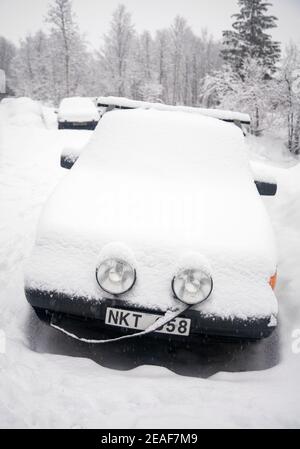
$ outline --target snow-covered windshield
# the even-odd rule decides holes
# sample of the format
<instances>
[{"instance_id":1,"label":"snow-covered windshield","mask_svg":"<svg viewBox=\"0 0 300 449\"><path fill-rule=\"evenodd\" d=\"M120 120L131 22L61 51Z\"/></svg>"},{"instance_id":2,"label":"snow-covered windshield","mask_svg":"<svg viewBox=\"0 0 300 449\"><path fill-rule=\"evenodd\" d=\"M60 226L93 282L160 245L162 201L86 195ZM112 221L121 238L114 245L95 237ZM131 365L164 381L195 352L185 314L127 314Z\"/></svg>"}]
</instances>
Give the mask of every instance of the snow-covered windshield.
<instances>
[{"instance_id":1,"label":"snow-covered windshield","mask_svg":"<svg viewBox=\"0 0 300 449\"><path fill-rule=\"evenodd\" d=\"M87 150L82 156L81 166L88 166L89 170L100 170L110 175L117 172L119 175L134 172L136 176L148 174L152 176L184 178L187 182L191 177L199 179L210 177L215 173L220 177L239 176L243 172L248 171L248 167L242 132L233 125L222 122L215 119L178 112L165 112L153 110L133 110L131 111L115 111L105 114L94 135Z\"/></svg>"}]
</instances>

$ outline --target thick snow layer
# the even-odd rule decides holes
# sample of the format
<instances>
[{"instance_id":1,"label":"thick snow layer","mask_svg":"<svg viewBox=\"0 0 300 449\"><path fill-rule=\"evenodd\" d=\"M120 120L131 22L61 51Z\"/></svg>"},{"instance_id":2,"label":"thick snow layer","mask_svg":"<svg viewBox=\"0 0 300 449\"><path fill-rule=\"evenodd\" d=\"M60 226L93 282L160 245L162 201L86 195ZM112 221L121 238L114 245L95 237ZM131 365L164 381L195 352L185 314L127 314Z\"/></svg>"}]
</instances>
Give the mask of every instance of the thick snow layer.
<instances>
[{"instance_id":1,"label":"thick snow layer","mask_svg":"<svg viewBox=\"0 0 300 449\"><path fill-rule=\"evenodd\" d=\"M253 179L256 181L273 184L277 183L276 179L268 169L264 163L257 161L252 161L250 164L253 175Z\"/></svg>"},{"instance_id":2,"label":"thick snow layer","mask_svg":"<svg viewBox=\"0 0 300 449\"><path fill-rule=\"evenodd\" d=\"M2 106L3 114L6 115L9 121L12 125L19 126L44 126L43 120L42 109L40 104L26 97L21 97L19 98L10 98L2 100L1 104Z\"/></svg>"},{"instance_id":3,"label":"thick snow layer","mask_svg":"<svg viewBox=\"0 0 300 449\"><path fill-rule=\"evenodd\" d=\"M0 104L0 195L1 217L0 231L1 251L0 284L0 328L6 333L6 354L0 354L0 427L21 428L175 428L300 428L300 390L299 383L300 355L292 354L292 335L300 326L299 293L300 289L299 250L300 232L300 166L289 169L269 167L279 184L278 197L265 199L274 226L279 247L278 284L276 292L279 300L281 325L278 334L258 344L250 345L215 344L207 341L188 346L176 347L144 340L130 344L118 344L100 348L76 342L41 324L31 312L23 292L23 267L32 247L38 218L43 204L57 183L67 172L59 167L60 151L81 133L74 131L20 127L10 125ZM264 142L269 155L277 158L272 145Z\"/></svg>"},{"instance_id":4,"label":"thick snow layer","mask_svg":"<svg viewBox=\"0 0 300 449\"><path fill-rule=\"evenodd\" d=\"M186 112L198 114L206 116L223 120L244 122L245 123L250 123L251 120L248 114L238 112L215 109L207 109L195 107L177 106L167 105L160 103L154 103L141 101L131 100L126 98L109 96L110 97L98 97L97 102L98 106L114 106L126 108L130 108L153 109L164 111L171 111Z\"/></svg>"},{"instance_id":5,"label":"thick snow layer","mask_svg":"<svg viewBox=\"0 0 300 449\"><path fill-rule=\"evenodd\" d=\"M62 100L59 108L58 115L58 121L82 122L95 121L99 121L100 115L96 107L91 99L82 97L70 97Z\"/></svg>"},{"instance_id":6,"label":"thick snow layer","mask_svg":"<svg viewBox=\"0 0 300 449\"><path fill-rule=\"evenodd\" d=\"M26 273L26 283L28 287L49 291L58 291L74 296L103 299L94 275L100 252L105 245L118 241L130 247L136 257L138 284L125 296L132 304L165 311L176 302L169 287L177 270L178 261L191 252L195 252L207 259L212 268L214 291L209 301L199 307L208 315L239 318L270 317L277 314L277 302L268 280L276 272L276 257L272 231L266 211L255 187L248 161L241 131L233 125L202 117L176 112L133 110L111 112L105 115L88 145L74 167L57 188L45 208L40 222L36 245Z\"/></svg>"},{"instance_id":7,"label":"thick snow layer","mask_svg":"<svg viewBox=\"0 0 300 449\"><path fill-rule=\"evenodd\" d=\"M289 167L293 166L297 163L297 159L289 152L285 144L283 143L286 139L286 132L283 132L283 137L281 138L275 135L270 132L266 132L264 136L258 138L254 136L248 135L246 139L248 150L253 160L252 162L261 163L264 165L269 165L270 163L274 166L285 167Z\"/></svg>"}]
</instances>

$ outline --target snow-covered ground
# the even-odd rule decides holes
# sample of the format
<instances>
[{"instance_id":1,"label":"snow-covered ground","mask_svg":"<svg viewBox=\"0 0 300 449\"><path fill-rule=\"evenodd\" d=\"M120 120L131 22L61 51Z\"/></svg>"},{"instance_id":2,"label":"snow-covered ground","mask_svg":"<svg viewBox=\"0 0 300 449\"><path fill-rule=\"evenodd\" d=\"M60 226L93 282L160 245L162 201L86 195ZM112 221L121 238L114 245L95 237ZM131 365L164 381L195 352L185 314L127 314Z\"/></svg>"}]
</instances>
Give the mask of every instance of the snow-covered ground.
<instances>
[{"instance_id":1,"label":"snow-covered ground","mask_svg":"<svg viewBox=\"0 0 300 449\"><path fill-rule=\"evenodd\" d=\"M9 113L10 105L0 105L0 252L0 329L6 333L6 352L0 355L0 427L70 428L153 427L187 427L300 427L300 355L292 352L292 333L300 327L300 306L299 302L300 280L300 168L293 159L288 157L279 142L275 145L267 139L249 142L251 155L255 160L264 161L271 175L277 178L279 186L278 197L265 200L275 228L279 249L279 279L277 294L280 306L281 323L279 330L268 339L256 344L219 343L209 340L180 347L147 339L98 347L71 340L38 322L26 301L23 290L23 267L32 247L39 215L45 201L57 182L68 173L58 166L62 147L89 140L90 132L80 131L56 131L55 117L51 110L44 109L40 120L38 111L32 109L25 120L23 111L14 121L14 114Z\"/></svg>"}]
</instances>

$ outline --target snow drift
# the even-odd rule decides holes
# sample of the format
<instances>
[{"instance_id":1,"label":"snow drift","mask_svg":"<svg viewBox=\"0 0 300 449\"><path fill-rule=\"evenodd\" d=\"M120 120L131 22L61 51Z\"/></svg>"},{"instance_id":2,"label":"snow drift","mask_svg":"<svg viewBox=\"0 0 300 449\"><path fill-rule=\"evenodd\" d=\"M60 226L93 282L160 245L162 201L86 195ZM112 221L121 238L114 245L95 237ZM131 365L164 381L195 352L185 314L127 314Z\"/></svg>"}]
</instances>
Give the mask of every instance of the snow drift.
<instances>
[{"instance_id":1,"label":"snow drift","mask_svg":"<svg viewBox=\"0 0 300 449\"><path fill-rule=\"evenodd\" d=\"M19 98L9 98L2 100L1 104L3 107L4 111L3 111L11 125L20 126L44 126L43 120L43 116L42 107L38 102L34 101L29 98L25 97L21 97Z\"/></svg>"}]
</instances>

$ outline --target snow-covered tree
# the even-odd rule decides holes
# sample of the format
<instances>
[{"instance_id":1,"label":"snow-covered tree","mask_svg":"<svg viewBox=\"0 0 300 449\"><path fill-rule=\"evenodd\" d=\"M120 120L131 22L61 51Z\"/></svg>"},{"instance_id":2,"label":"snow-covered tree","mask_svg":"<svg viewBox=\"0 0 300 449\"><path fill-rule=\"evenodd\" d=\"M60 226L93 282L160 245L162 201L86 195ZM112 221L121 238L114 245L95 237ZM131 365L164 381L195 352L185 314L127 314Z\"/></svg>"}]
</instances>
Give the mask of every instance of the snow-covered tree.
<instances>
[{"instance_id":1,"label":"snow-covered tree","mask_svg":"<svg viewBox=\"0 0 300 449\"><path fill-rule=\"evenodd\" d=\"M207 30L202 30L201 37L194 36L191 51L191 98L190 103L193 107L199 105L203 86L206 76L222 68L222 61L220 57L220 44L213 39L208 33Z\"/></svg>"},{"instance_id":2,"label":"snow-covered tree","mask_svg":"<svg viewBox=\"0 0 300 449\"><path fill-rule=\"evenodd\" d=\"M15 45L6 39L4 37L0 36L0 69L4 70L4 71L6 75L7 87L8 93L10 90L11 79L12 71L12 62L14 58L16 53L16 49Z\"/></svg>"},{"instance_id":3,"label":"snow-covered tree","mask_svg":"<svg viewBox=\"0 0 300 449\"><path fill-rule=\"evenodd\" d=\"M278 87L275 98L276 106L284 115L288 133L287 145L290 151L296 154L300 154L300 50L295 44L290 44L287 48L278 73Z\"/></svg>"},{"instance_id":4,"label":"snow-covered tree","mask_svg":"<svg viewBox=\"0 0 300 449\"><path fill-rule=\"evenodd\" d=\"M166 103L170 103L170 74L171 70L170 51L170 36L168 30L159 30L156 35L155 44L155 58L156 64L157 80L159 85L161 89L161 99Z\"/></svg>"},{"instance_id":5,"label":"snow-covered tree","mask_svg":"<svg viewBox=\"0 0 300 449\"><path fill-rule=\"evenodd\" d=\"M49 60L50 56L49 49L49 38L41 30L34 35L29 35L21 41L19 50L13 62L13 69L14 89L17 95L21 95L28 96L34 99L51 100L50 81L50 67Z\"/></svg>"},{"instance_id":6,"label":"snow-covered tree","mask_svg":"<svg viewBox=\"0 0 300 449\"><path fill-rule=\"evenodd\" d=\"M16 93L51 102L57 104L63 97L73 95L86 95L90 96L105 95L127 96L136 99L150 101L161 101L167 103L193 105L199 105L201 90L205 76L220 68L219 43L214 41L205 31L200 36L196 36L183 18L177 17L169 29L159 30L153 38L147 30L140 35L135 32L130 15L124 6L120 5L113 14L110 30L104 37L103 43L98 53L89 52L84 38L81 34L72 10L72 2L68 0L52 0L46 20L51 25L47 32L40 32L32 36L27 36L20 44L14 64L14 76L13 83L16 87Z\"/></svg>"},{"instance_id":7,"label":"snow-covered tree","mask_svg":"<svg viewBox=\"0 0 300 449\"><path fill-rule=\"evenodd\" d=\"M244 61L251 59L256 59L265 69L265 75L269 76L276 71L276 64L280 58L280 44L272 39L272 36L266 32L276 27L277 17L268 14L269 7L273 4L263 0L237 0L241 11L233 16L235 20L232 26L233 30L223 31L223 46L222 55L225 61L230 64L235 71L242 73Z\"/></svg>"},{"instance_id":8,"label":"snow-covered tree","mask_svg":"<svg viewBox=\"0 0 300 449\"><path fill-rule=\"evenodd\" d=\"M72 0L53 0L52 4L50 5L46 20L51 25L51 35L52 43L51 47L52 53L52 63L57 62L55 69L55 83L60 83L59 89L57 89L57 95L59 98L76 94L78 90L82 76L85 71L85 54L86 50L84 40L79 31L72 8Z\"/></svg>"},{"instance_id":9,"label":"snow-covered tree","mask_svg":"<svg viewBox=\"0 0 300 449\"><path fill-rule=\"evenodd\" d=\"M145 31L141 36L136 38L135 42L134 59L132 64L134 71L134 75L131 82L131 92L133 98L145 101L161 101L162 87L159 82L156 64L155 44L149 32Z\"/></svg>"},{"instance_id":10,"label":"snow-covered tree","mask_svg":"<svg viewBox=\"0 0 300 449\"><path fill-rule=\"evenodd\" d=\"M183 17L177 16L174 21L171 27L170 33L171 43L170 48L172 77L171 81L172 97L172 104L184 104L184 85L185 81L187 59L189 56L188 52L191 35L191 30L188 26L186 21Z\"/></svg>"},{"instance_id":11,"label":"snow-covered tree","mask_svg":"<svg viewBox=\"0 0 300 449\"><path fill-rule=\"evenodd\" d=\"M10 74L11 67L11 63L16 53L16 49L15 45L6 39L4 37L0 36L0 68L5 71L6 75Z\"/></svg>"},{"instance_id":12,"label":"snow-covered tree","mask_svg":"<svg viewBox=\"0 0 300 449\"><path fill-rule=\"evenodd\" d=\"M111 94L122 96L129 95L131 79L134 70L133 66L134 62L133 55L133 50L135 34L134 28L131 22L131 16L127 11L124 5L119 5L113 14L110 30L104 37L104 44L100 51L100 61L107 86L107 91Z\"/></svg>"},{"instance_id":13,"label":"snow-covered tree","mask_svg":"<svg viewBox=\"0 0 300 449\"><path fill-rule=\"evenodd\" d=\"M174 21L169 30L164 30L157 33L156 40L156 51L158 78L159 83L162 87L162 98L164 102L175 104L191 105L195 106L199 104L201 88L204 79L206 75L220 68L221 64L220 51L220 45L211 38L205 30L200 37L196 36L188 25L184 18L177 16Z\"/></svg>"},{"instance_id":14,"label":"snow-covered tree","mask_svg":"<svg viewBox=\"0 0 300 449\"><path fill-rule=\"evenodd\" d=\"M271 112L272 102L276 88L275 81L266 79L264 69L258 61L254 59L249 59L244 62L241 74L237 73L229 66L224 66L223 70L215 73L214 75L207 77L205 87L206 95L212 97L215 104L224 109L237 110L243 112L249 113L251 117L251 130L254 135L259 136L267 126L266 121L269 112Z\"/></svg>"},{"instance_id":15,"label":"snow-covered tree","mask_svg":"<svg viewBox=\"0 0 300 449\"><path fill-rule=\"evenodd\" d=\"M76 52L73 50L69 67L70 71L69 76L69 91L67 91L63 55L59 53L60 43L56 32L48 34L40 31L33 35L29 35L21 41L16 57L13 61L12 86L17 95L25 95L37 100L42 100L57 105L62 98L68 95L96 95L93 80L95 79L94 72L94 58L86 50L84 46L84 41L78 41L76 45Z\"/></svg>"}]
</instances>

